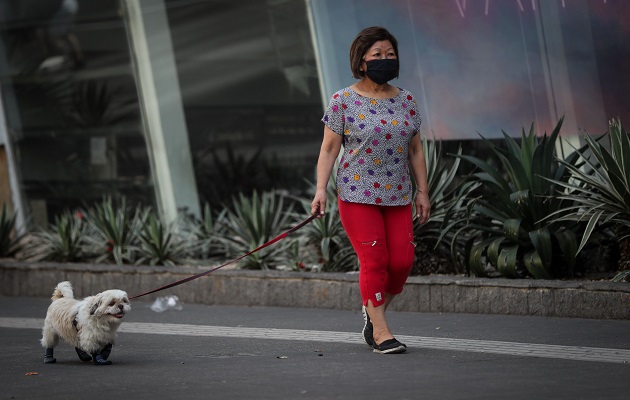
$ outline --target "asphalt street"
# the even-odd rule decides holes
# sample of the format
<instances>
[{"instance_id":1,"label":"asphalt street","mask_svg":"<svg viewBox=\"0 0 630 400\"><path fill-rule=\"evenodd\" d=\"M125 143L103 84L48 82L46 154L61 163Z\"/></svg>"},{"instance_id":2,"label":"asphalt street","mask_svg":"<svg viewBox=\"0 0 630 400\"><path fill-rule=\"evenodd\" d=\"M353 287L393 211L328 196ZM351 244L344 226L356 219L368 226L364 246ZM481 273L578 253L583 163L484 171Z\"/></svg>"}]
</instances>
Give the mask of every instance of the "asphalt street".
<instances>
[{"instance_id":1,"label":"asphalt street","mask_svg":"<svg viewBox=\"0 0 630 400\"><path fill-rule=\"evenodd\" d=\"M362 341L361 330L363 322L359 307L354 311L312 309L215 306L184 304L181 310L170 310L160 313L150 310L151 301L132 301L132 312L126 316L110 358L112 366L99 366L81 362L68 344L62 344L55 350L56 364L43 364L44 350L39 343L43 321L50 300L45 298L0 297L0 399L342 399L630 399L627 384L630 374L630 321L463 314L442 314L395 312L388 313L390 326L395 335L410 348L405 354L383 355L375 353Z\"/></svg>"}]
</instances>

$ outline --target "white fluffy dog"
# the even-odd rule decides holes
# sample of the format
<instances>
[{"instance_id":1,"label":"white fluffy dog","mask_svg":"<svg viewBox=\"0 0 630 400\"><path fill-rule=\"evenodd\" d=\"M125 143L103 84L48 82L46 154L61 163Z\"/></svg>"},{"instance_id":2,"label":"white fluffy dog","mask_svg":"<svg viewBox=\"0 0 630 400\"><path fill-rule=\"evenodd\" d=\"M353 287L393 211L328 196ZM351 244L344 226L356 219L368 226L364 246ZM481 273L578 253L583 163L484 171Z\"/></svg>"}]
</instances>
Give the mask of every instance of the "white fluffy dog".
<instances>
[{"instance_id":1,"label":"white fluffy dog","mask_svg":"<svg viewBox=\"0 0 630 400\"><path fill-rule=\"evenodd\" d=\"M44 324L41 344L46 350L44 363L54 363L53 350L58 343L60 337L73 346L81 360L85 362L92 361L97 365L108 365L112 362L107 360L116 337L117 330L120 325L125 314L131 309L127 293L121 290L108 290L81 300L74 299L71 283L66 281L58 284L54 291L51 304L48 309Z\"/></svg>"}]
</instances>

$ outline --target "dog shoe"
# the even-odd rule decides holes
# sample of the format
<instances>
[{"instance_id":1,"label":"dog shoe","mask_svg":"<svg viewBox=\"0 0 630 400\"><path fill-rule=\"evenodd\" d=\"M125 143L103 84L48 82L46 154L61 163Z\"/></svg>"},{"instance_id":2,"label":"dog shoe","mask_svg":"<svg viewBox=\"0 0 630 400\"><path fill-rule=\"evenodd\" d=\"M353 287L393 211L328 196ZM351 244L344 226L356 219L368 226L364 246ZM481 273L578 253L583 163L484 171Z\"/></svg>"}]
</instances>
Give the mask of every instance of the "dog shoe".
<instances>
[{"instance_id":1,"label":"dog shoe","mask_svg":"<svg viewBox=\"0 0 630 400\"><path fill-rule=\"evenodd\" d=\"M101 350L99 354L101 355L103 359L107 360L109 357L111 353L113 345L110 343L109 343Z\"/></svg>"},{"instance_id":2,"label":"dog shoe","mask_svg":"<svg viewBox=\"0 0 630 400\"><path fill-rule=\"evenodd\" d=\"M95 365L111 365L112 363L111 361L107 360L100 355L100 354L97 354L93 355L93 360Z\"/></svg>"},{"instance_id":3,"label":"dog shoe","mask_svg":"<svg viewBox=\"0 0 630 400\"><path fill-rule=\"evenodd\" d=\"M55 363L56 361L56 360L53 356L53 348L47 348L45 353L44 362L44 363L48 364L49 363Z\"/></svg>"},{"instance_id":4,"label":"dog shoe","mask_svg":"<svg viewBox=\"0 0 630 400\"><path fill-rule=\"evenodd\" d=\"M87 362L92 361L92 359L91 355L77 347L75 347L75 350L78 355L79 359L83 362Z\"/></svg>"},{"instance_id":5,"label":"dog shoe","mask_svg":"<svg viewBox=\"0 0 630 400\"><path fill-rule=\"evenodd\" d=\"M371 322L370 318L364 305L362 308L362 313L364 320L364 326L362 332L365 341L367 345L372 346L374 345L373 332L373 326Z\"/></svg>"},{"instance_id":6,"label":"dog shoe","mask_svg":"<svg viewBox=\"0 0 630 400\"><path fill-rule=\"evenodd\" d=\"M406 345L405 345L394 338L392 339L386 340L379 345L375 343L373 345L374 352L384 354L389 354L402 353L406 351Z\"/></svg>"}]
</instances>

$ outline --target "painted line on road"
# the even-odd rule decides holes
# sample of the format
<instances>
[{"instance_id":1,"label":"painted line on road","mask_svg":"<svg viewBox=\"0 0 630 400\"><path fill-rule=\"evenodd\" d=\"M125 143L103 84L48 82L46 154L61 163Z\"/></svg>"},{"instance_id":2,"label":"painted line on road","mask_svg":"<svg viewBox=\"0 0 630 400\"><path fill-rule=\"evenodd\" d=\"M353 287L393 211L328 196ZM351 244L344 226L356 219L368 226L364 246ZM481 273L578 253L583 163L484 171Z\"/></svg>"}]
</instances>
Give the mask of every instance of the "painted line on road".
<instances>
[{"instance_id":1,"label":"painted line on road","mask_svg":"<svg viewBox=\"0 0 630 400\"><path fill-rule=\"evenodd\" d=\"M398 335L397 338L411 348L421 348L518 356L587 361L630 364L630 350L623 349L555 345L499 341L445 338ZM361 333L346 332L261 328L231 327L182 324L148 323L125 322L118 330L123 333L216 337L306 341L348 343L365 345ZM0 328L41 329L45 320L37 318L0 318Z\"/></svg>"}]
</instances>

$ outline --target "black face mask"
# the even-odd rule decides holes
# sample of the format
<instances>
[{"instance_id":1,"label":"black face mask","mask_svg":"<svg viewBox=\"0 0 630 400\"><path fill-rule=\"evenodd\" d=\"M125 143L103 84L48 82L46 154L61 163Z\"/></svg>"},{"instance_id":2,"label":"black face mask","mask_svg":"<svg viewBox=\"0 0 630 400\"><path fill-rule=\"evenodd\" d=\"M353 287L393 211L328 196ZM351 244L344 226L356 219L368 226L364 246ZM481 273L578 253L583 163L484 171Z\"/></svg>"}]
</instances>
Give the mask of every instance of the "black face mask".
<instances>
[{"instance_id":1,"label":"black face mask","mask_svg":"<svg viewBox=\"0 0 630 400\"><path fill-rule=\"evenodd\" d=\"M383 84L397 77L399 68L399 63L398 59L378 59L374 60L366 61L367 69L366 74L372 81L378 84Z\"/></svg>"}]
</instances>

